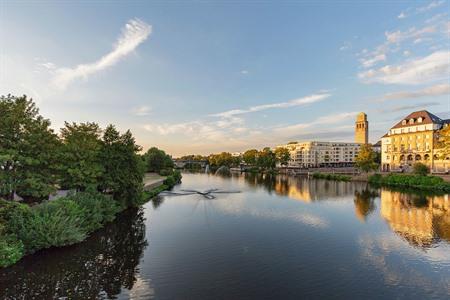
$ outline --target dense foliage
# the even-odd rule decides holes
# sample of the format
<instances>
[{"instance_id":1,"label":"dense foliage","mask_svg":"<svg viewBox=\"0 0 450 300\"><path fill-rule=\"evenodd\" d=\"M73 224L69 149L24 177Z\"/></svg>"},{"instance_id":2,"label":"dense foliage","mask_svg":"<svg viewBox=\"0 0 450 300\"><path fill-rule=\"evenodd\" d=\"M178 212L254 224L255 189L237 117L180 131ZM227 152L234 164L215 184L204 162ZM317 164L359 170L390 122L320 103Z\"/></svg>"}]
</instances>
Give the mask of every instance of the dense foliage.
<instances>
[{"instance_id":1,"label":"dense foliage","mask_svg":"<svg viewBox=\"0 0 450 300\"><path fill-rule=\"evenodd\" d=\"M439 158L443 160L448 158L450 154L450 125L447 125L439 131L438 136L438 145L437 143Z\"/></svg>"},{"instance_id":2,"label":"dense foliage","mask_svg":"<svg viewBox=\"0 0 450 300\"><path fill-rule=\"evenodd\" d=\"M66 123L59 137L50 128L50 121L40 116L35 104L25 96L19 98L10 95L0 97L0 196L10 201L0 200L0 268L14 263L24 255L45 248L68 245L82 241L91 233L114 219L117 213L129 207L137 206L143 202L143 179L146 166L138 152L142 149L136 144L130 130L122 134L111 124L104 131L95 123ZM173 165L172 159L162 151L152 147L147 153L147 164L161 162L159 170L168 170L168 176L162 187L157 188L157 193L162 188L169 188L180 181L181 173L172 171ZM61 188L73 191L68 196L48 201L50 195ZM17 194L27 202L38 202L32 206L12 201ZM161 156L162 160L149 159L154 152Z\"/></svg>"},{"instance_id":3,"label":"dense foliage","mask_svg":"<svg viewBox=\"0 0 450 300\"><path fill-rule=\"evenodd\" d=\"M391 186L406 187L425 189L431 189L437 191L441 191L450 192L450 183L446 182L441 178L436 176L408 175L404 174L390 174L386 176L383 176L379 174L376 174L369 177L369 182L375 184Z\"/></svg>"},{"instance_id":4,"label":"dense foliage","mask_svg":"<svg viewBox=\"0 0 450 300\"><path fill-rule=\"evenodd\" d=\"M326 173L321 173L317 172L312 174L312 177L318 179L323 179L341 181L349 181L353 178L351 176L345 175L336 174Z\"/></svg>"},{"instance_id":5,"label":"dense foliage","mask_svg":"<svg viewBox=\"0 0 450 300\"><path fill-rule=\"evenodd\" d=\"M376 162L377 158L377 154L373 151L372 146L369 144L363 144L361 147L355 160L357 168L366 173L370 172L370 171L378 169L378 165Z\"/></svg>"},{"instance_id":6,"label":"dense foliage","mask_svg":"<svg viewBox=\"0 0 450 300\"><path fill-rule=\"evenodd\" d=\"M59 150L60 142L56 135L50 127L50 121L39 115L39 111L33 102L25 96L21 97L8 96L0 96L0 195L7 199L12 199L16 193L27 200L38 201L47 198L49 194L55 191L55 183L57 182L56 171L58 167L57 155L54 154Z\"/></svg>"},{"instance_id":7,"label":"dense foliage","mask_svg":"<svg viewBox=\"0 0 450 300\"><path fill-rule=\"evenodd\" d=\"M288 163L291 158L290 153L288 149L283 147L278 147L280 148L276 148L275 153L277 162L281 163L279 164L283 166L289 165L288 164Z\"/></svg>"},{"instance_id":8,"label":"dense foliage","mask_svg":"<svg viewBox=\"0 0 450 300\"><path fill-rule=\"evenodd\" d=\"M148 172L152 172L161 173L161 171L169 169L172 169L174 166L171 156L166 154L164 151L159 149L155 147L151 147L143 156L144 161L145 163L147 173Z\"/></svg>"},{"instance_id":9,"label":"dense foliage","mask_svg":"<svg viewBox=\"0 0 450 300\"><path fill-rule=\"evenodd\" d=\"M429 169L428 166L422 163L421 163L418 162L413 165L413 172L414 174L424 176L428 174L429 173Z\"/></svg>"}]
</instances>

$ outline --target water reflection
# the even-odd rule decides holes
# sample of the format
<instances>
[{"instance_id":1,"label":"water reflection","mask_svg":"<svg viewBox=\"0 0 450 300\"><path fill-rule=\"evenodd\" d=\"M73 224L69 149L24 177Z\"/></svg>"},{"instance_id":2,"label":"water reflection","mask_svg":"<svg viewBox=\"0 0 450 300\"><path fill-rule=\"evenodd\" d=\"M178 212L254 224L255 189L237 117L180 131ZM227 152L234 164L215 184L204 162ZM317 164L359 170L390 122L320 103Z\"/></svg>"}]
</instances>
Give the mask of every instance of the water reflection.
<instances>
[{"instance_id":1,"label":"water reflection","mask_svg":"<svg viewBox=\"0 0 450 300\"><path fill-rule=\"evenodd\" d=\"M365 222L368 216L376 210L375 199L380 196L377 190L370 189L368 185L364 189L360 190L356 190L354 193L355 214L360 221Z\"/></svg>"},{"instance_id":2,"label":"water reflection","mask_svg":"<svg viewBox=\"0 0 450 300\"><path fill-rule=\"evenodd\" d=\"M131 289L137 280L137 268L144 249L146 246L144 217L142 209L130 209L121 214L115 221L96 233L83 243L69 247L44 251L32 256L27 257L16 265L0 271L0 299L55 299L59 298L80 299L114 298L121 292L122 288Z\"/></svg>"},{"instance_id":3,"label":"water reflection","mask_svg":"<svg viewBox=\"0 0 450 300\"><path fill-rule=\"evenodd\" d=\"M388 223L392 230L412 245L424 248L430 247L442 239L450 242L450 204L448 195L434 196L407 194L400 192L381 189L381 215Z\"/></svg>"}]
</instances>

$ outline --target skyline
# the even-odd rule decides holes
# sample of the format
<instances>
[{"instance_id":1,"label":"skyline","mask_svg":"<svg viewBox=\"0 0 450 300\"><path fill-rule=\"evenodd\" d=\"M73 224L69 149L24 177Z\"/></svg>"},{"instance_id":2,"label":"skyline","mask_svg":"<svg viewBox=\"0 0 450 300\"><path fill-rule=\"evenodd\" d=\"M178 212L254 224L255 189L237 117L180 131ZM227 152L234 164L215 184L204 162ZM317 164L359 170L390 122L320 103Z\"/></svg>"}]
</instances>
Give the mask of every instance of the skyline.
<instances>
[{"instance_id":1,"label":"skyline","mask_svg":"<svg viewBox=\"0 0 450 300\"><path fill-rule=\"evenodd\" d=\"M385 6L381 4L343 2L338 4L301 2L263 3L238 2L138 3L126 6L125 2L110 4L75 2L16 3L5 1L0 4L0 36L5 43L0 48L0 94L26 94L37 102L43 116L50 119L57 130L66 122L96 121L103 127L112 122L121 130L130 129L144 149L155 146L175 156L186 154L206 154L222 151L233 152L307 139L342 141L353 141L355 116L362 111L368 114L370 142L375 142L401 118L412 111L426 109L443 118L450 117L450 29L448 1L406 1Z\"/></svg>"}]
</instances>

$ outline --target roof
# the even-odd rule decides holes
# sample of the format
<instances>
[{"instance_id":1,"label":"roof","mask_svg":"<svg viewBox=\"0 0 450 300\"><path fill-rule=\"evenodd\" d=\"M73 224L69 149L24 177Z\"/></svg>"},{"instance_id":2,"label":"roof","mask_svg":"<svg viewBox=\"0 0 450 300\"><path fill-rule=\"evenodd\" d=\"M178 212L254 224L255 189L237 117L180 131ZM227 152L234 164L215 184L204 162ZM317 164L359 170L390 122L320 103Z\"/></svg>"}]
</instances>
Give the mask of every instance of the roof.
<instances>
[{"instance_id":1,"label":"roof","mask_svg":"<svg viewBox=\"0 0 450 300\"><path fill-rule=\"evenodd\" d=\"M429 112L425 110L421 110L423 111L417 111L410 114L404 118L400 121L394 126L390 129L398 128L402 128L412 126L419 124L423 125L424 124L443 124L450 120L444 120ZM423 119L421 123L417 123L411 124L409 122L410 119L414 119L416 123L416 121L420 116ZM407 124L402 124L403 120L407 120Z\"/></svg>"},{"instance_id":2,"label":"roof","mask_svg":"<svg viewBox=\"0 0 450 300\"><path fill-rule=\"evenodd\" d=\"M380 139L378 142L373 145L373 147L381 147L382 143Z\"/></svg>"}]
</instances>

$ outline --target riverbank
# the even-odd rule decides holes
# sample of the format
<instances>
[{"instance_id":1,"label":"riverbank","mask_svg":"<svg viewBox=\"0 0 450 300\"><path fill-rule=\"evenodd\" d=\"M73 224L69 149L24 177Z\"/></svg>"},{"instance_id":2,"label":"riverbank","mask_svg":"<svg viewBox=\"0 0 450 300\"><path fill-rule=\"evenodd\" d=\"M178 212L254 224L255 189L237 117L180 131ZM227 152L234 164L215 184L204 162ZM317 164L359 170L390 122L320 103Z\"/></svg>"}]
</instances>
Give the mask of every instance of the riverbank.
<instances>
[{"instance_id":1,"label":"riverbank","mask_svg":"<svg viewBox=\"0 0 450 300\"><path fill-rule=\"evenodd\" d=\"M405 174L396 174L392 173L388 174L376 174L368 175L364 174L352 175L346 175L327 173L320 173L316 172L310 176L317 179L322 179L338 181L368 182L375 185L399 187L406 188L412 188L424 190L434 190L442 192L450 192L450 182L439 176L435 176L429 175L425 176L421 175Z\"/></svg>"},{"instance_id":2,"label":"riverbank","mask_svg":"<svg viewBox=\"0 0 450 300\"><path fill-rule=\"evenodd\" d=\"M116 218L117 214L125 210L129 207L107 195L94 191L89 192L81 192L31 206L17 202L0 200L0 267L6 267L14 264L25 256L46 248L67 246L84 241L91 234ZM141 194L141 199L135 201L134 206L139 206L147 202L161 192L171 188L181 180L181 175L178 171L171 175L151 182Z\"/></svg>"}]
</instances>

